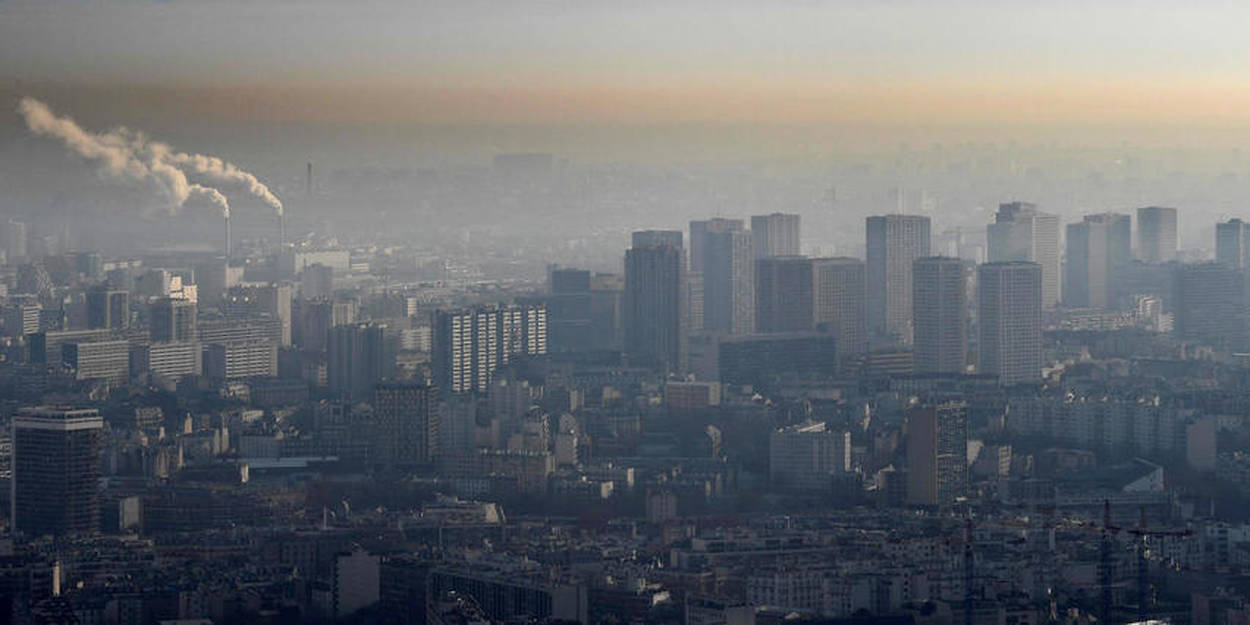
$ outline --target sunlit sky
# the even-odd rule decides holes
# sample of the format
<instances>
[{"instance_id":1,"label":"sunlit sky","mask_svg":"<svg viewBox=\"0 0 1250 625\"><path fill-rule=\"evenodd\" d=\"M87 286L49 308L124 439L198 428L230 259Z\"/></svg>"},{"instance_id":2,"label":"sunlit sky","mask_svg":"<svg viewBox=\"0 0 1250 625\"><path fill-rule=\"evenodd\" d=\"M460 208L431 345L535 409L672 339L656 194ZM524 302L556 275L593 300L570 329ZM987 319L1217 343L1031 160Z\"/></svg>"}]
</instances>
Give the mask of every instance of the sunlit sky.
<instances>
[{"instance_id":1,"label":"sunlit sky","mask_svg":"<svg viewBox=\"0 0 1250 625\"><path fill-rule=\"evenodd\" d=\"M1143 2L766 2L731 0L676 3L643 1L452 2L149 2L0 0L0 77L11 86L68 89L125 85L114 97L155 108L181 106L198 115L296 120L482 123L705 122L1027 123L1138 122L1221 124L1250 122L1250 6L1243 3Z\"/></svg>"}]
</instances>

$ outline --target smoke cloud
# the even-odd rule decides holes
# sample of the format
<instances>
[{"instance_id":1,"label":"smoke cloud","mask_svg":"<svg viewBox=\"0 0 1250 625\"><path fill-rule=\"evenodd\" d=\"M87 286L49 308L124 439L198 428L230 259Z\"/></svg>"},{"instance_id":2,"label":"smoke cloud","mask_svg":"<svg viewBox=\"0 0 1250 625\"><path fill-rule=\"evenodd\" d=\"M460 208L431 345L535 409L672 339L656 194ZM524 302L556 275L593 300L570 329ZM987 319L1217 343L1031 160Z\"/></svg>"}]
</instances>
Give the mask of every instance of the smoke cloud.
<instances>
[{"instance_id":1,"label":"smoke cloud","mask_svg":"<svg viewBox=\"0 0 1250 625\"><path fill-rule=\"evenodd\" d=\"M98 134L87 132L69 118L59 118L43 103L30 98L23 98L19 104L18 111L22 114L29 129L37 135L55 137L76 154L86 159L99 163L102 172L109 176L132 181L153 182L153 176L148 167L137 158L131 149L128 140L119 133Z\"/></svg>"},{"instance_id":2,"label":"smoke cloud","mask_svg":"<svg viewBox=\"0 0 1250 625\"><path fill-rule=\"evenodd\" d=\"M27 97L20 101L18 108L30 130L38 135L55 137L75 154L99 164L101 173L116 179L149 184L157 188L169 201L171 211L179 208L192 198L205 201L217 207L227 219L230 215L229 201L218 189L189 181L187 171L213 182L238 186L271 207L281 216L284 206L271 191L253 175L217 157L175 152L169 145L149 140L144 134L124 128L117 128L107 132L95 133L85 130L69 117L57 117L43 102Z\"/></svg>"},{"instance_id":3,"label":"smoke cloud","mask_svg":"<svg viewBox=\"0 0 1250 625\"><path fill-rule=\"evenodd\" d=\"M243 187L249 194L265 203L279 215L283 213L283 204L255 175L240 169L236 166L217 157L198 154L175 153L167 144L152 142L145 147L159 160L169 162L215 182Z\"/></svg>"}]
</instances>

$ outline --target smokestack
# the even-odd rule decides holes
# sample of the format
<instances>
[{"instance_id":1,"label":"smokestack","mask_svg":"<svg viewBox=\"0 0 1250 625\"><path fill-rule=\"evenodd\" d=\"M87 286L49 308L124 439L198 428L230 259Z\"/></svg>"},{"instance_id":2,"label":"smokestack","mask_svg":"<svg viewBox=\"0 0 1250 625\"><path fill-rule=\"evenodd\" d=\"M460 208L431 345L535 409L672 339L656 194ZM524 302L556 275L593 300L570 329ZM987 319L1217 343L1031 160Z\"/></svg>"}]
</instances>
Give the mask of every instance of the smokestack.
<instances>
[{"instance_id":1,"label":"smokestack","mask_svg":"<svg viewBox=\"0 0 1250 625\"><path fill-rule=\"evenodd\" d=\"M306 188L306 194L309 198L312 196L313 182L313 164L310 162L307 163Z\"/></svg>"},{"instance_id":2,"label":"smokestack","mask_svg":"<svg viewBox=\"0 0 1250 625\"><path fill-rule=\"evenodd\" d=\"M279 248L281 249L285 247L285 211L278 214L279 238Z\"/></svg>"},{"instance_id":3,"label":"smokestack","mask_svg":"<svg viewBox=\"0 0 1250 625\"><path fill-rule=\"evenodd\" d=\"M231 242L230 219L229 213L224 218L225 234L225 244L224 248L227 265L230 258L231 252Z\"/></svg>"}]
</instances>

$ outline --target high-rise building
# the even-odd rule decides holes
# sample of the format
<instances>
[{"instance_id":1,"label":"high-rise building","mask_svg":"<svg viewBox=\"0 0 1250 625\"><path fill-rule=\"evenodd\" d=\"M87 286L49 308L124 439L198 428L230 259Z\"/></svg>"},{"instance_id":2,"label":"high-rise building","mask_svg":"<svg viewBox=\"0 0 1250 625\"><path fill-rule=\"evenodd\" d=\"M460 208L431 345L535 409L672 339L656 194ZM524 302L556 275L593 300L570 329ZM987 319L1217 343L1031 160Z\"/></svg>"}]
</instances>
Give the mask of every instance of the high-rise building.
<instances>
[{"instance_id":1,"label":"high-rise building","mask_svg":"<svg viewBox=\"0 0 1250 625\"><path fill-rule=\"evenodd\" d=\"M751 216L751 229L755 258L764 258L772 256L796 256L801 254L800 225L801 216L797 214L787 214L778 212L766 215Z\"/></svg>"},{"instance_id":2,"label":"high-rise building","mask_svg":"<svg viewBox=\"0 0 1250 625\"><path fill-rule=\"evenodd\" d=\"M96 410L49 407L21 408L12 420L11 524L16 530L34 536L96 533L99 529L100 515L99 485L101 452L100 441L104 422Z\"/></svg>"},{"instance_id":3,"label":"high-rise building","mask_svg":"<svg viewBox=\"0 0 1250 625\"><path fill-rule=\"evenodd\" d=\"M912 264L918 258L929 256L931 242L930 219L926 216L892 214L868 217L866 225L867 275L867 297L869 328L874 334L887 337L894 342L909 344L912 338Z\"/></svg>"},{"instance_id":4,"label":"high-rise building","mask_svg":"<svg viewBox=\"0 0 1250 625\"><path fill-rule=\"evenodd\" d=\"M962 402L949 402L936 405L926 405L909 410L907 424L907 442L906 451L908 467L907 502L913 505L946 506L967 495L968 480L967 439L967 405Z\"/></svg>"},{"instance_id":5,"label":"high-rise building","mask_svg":"<svg viewBox=\"0 0 1250 625\"><path fill-rule=\"evenodd\" d=\"M126 290L111 289L107 287L98 287L86 291L86 306L87 328L92 329L124 329L130 326L129 294Z\"/></svg>"},{"instance_id":6,"label":"high-rise building","mask_svg":"<svg viewBox=\"0 0 1250 625\"><path fill-rule=\"evenodd\" d=\"M1132 262L1131 241L1131 219L1126 215L1106 213L1085 216L1082 222L1067 225L1067 260L1063 290L1063 299L1067 306L1077 308L1106 308L1116 304L1123 279Z\"/></svg>"},{"instance_id":7,"label":"high-rise building","mask_svg":"<svg viewBox=\"0 0 1250 625\"><path fill-rule=\"evenodd\" d=\"M708 233L730 231L743 229L743 221L738 219L716 218L705 220L692 220L689 224L689 272L693 274L702 273L705 254L706 240ZM636 234L633 243L637 245L638 239Z\"/></svg>"},{"instance_id":8,"label":"high-rise building","mask_svg":"<svg viewBox=\"0 0 1250 625\"><path fill-rule=\"evenodd\" d=\"M230 317L251 317L268 316L279 321L281 326L280 346L287 347L291 345L291 287L287 284L270 284L258 286L246 286L234 287L227 292L222 308Z\"/></svg>"},{"instance_id":9,"label":"high-rise building","mask_svg":"<svg viewBox=\"0 0 1250 625\"><path fill-rule=\"evenodd\" d=\"M408 466L428 464L433 461L438 452L440 406L436 389L428 385L410 382L381 382L376 385L374 401L374 441L372 458L374 463L389 466Z\"/></svg>"},{"instance_id":10,"label":"high-rise building","mask_svg":"<svg viewBox=\"0 0 1250 625\"><path fill-rule=\"evenodd\" d=\"M7 223L4 230L4 247L6 254L7 262L11 264L21 263L27 259L28 253L27 245L28 241L28 232L27 225L23 222L11 219Z\"/></svg>"},{"instance_id":11,"label":"high-rise building","mask_svg":"<svg viewBox=\"0 0 1250 625\"><path fill-rule=\"evenodd\" d=\"M129 381L130 365L130 343L125 340L105 340L99 341L67 342L61 345L62 351L62 363L75 371L75 378L79 380L103 380L113 387L125 385Z\"/></svg>"},{"instance_id":12,"label":"high-rise building","mask_svg":"<svg viewBox=\"0 0 1250 625\"><path fill-rule=\"evenodd\" d=\"M588 349L593 340L592 335L591 272L587 270L551 268L548 275L549 292L545 299L547 303L549 342L551 352L568 352Z\"/></svg>"},{"instance_id":13,"label":"high-rise building","mask_svg":"<svg viewBox=\"0 0 1250 625\"><path fill-rule=\"evenodd\" d=\"M925 257L915 261L913 269L914 345L914 365L916 373L964 373L967 365L966 325L967 321L966 290L964 263L959 258L941 257Z\"/></svg>"},{"instance_id":14,"label":"high-rise building","mask_svg":"<svg viewBox=\"0 0 1250 625\"><path fill-rule=\"evenodd\" d=\"M333 327L328 333L327 354L327 382L330 392L349 401L362 401L373 396L376 384L391 376L395 361L395 349L393 343L386 341L385 326L374 324L352 324Z\"/></svg>"},{"instance_id":15,"label":"high-rise building","mask_svg":"<svg viewBox=\"0 0 1250 625\"><path fill-rule=\"evenodd\" d=\"M716 219L707 221L702 235L695 237L692 222L692 240L700 237L702 287L703 331L730 335L747 334L754 331L754 260L751 233L745 230L741 220Z\"/></svg>"},{"instance_id":16,"label":"high-rise building","mask_svg":"<svg viewBox=\"0 0 1250 625\"><path fill-rule=\"evenodd\" d=\"M1036 205L1024 202L1001 203L995 217L995 222L987 225L988 262L1026 261L1039 263L1042 273L1042 303L1045 310L1053 309L1060 299L1059 216L1038 210Z\"/></svg>"},{"instance_id":17,"label":"high-rise building","mask_svg":"<svg viewBox=\"0 0 1250 625\"><path fill-rule=\"evenodd\" d=\"M592 349L620 351L622 342L623 316L622 304L624 284L623 277L619 274L593 274L591 281L591 327Z\"/></svg>"},{"instance_id":18,"label":"high-rise building","mask_svg":"<svg viewBox=\"0 0 1250 625\"><path fill-rule=\"evenodd\" d=\"M298 331L292 334L298 336L298 345L306 351L318 352L325 349L329 331L332 327L354 323L356 319L355 300L301 300L298 307Z\"/></svg>"},{"instance_id":19,"label":"high-rise building","mask_svg":"<svg viewBox=\"0 0 1250 625\"><path fill-rule=\"evenodd\" d=\"M98 330L40 331L28 335L28 361L32 363L45 364L53 364L62 362L63 345L69 343L103 341L111 340L116 335L113 331L105 329Z\"/></svg>"},{"instance_id":20,"label":"high-rise building","mask_svg":"<svg viewBox=\"0 0 1250 625\"><path fill-rule=\"evenodd\" d=\"M276 344L280 344L282 328L279 320L271 318L256 318L243 320L218 319L197 321L196 330L201 344L224 343L239 341L271 341Z\"/></svg>"},{"instance_id":21,"label":"high-rise building","mask_svg":"<svg viewBox=\"0 0 1250 625\"><path fill-rule=\"evenodd\" d=\"M1250 224L1238 218L1216 224L1216 262L1224 264L1233 269L1246 269L1250 258L1250 250L1247 246L1250 235Z\"/></svg>"},{"instance_id":22,"label":"high-rise building","mask_svg":"<svg viewBox=\"0 0 1250 625\"><path fill-rule=\"evenodd\" d=\"M36 302L14 302L4 308L4 335L11 337L23 337L40 331L40 322L39 324L41 306Z\"/></svg>"},{"instance_id":23,"label":"high-rise building","mask_svg":"<svg viewBox=\"0 0 1250 625\"><path fill-rule=\"evenodd\" d=\"M320 264L314 264L306 267L300 275L300 299L308 300L322 298L328 298L333 296L333 268Z\"/></svg>"},{"instance_id":24,"label":"high-rise building","mask_svg":"<svg viewBox=\"0 0 1250 625\"><path fill-rule=\"evenodd\" d=\"M131 346L130 363L132 375L150 373L164 379L176 382L182 378L191 375L198 375L202 373L203 359L201 347L198 342L188 341L184 342L156 342Z\"/></svg>"},{"instance_id":25,"label":"high-rise building","mask_svg":"<svg viewBox=\"0 0 1250 625\"><path fill-rule=\"evenodd\" d=\"M1174 332L1179 338L1225 349L1244 349L1247 345L1247 313L1243 304L1245 295L1245 283L1243 271L1221 262L1177 266L1175 279Z\"/></svg>"},{"instance_id":26,"label":"high-rise building","mask_svg":"<svg viewBox=\"0 0 1250 625\"><path fill-rule=\"evenodd\" d=\"M1138 249L1137 258L1145 262L1167 262L1175 260L1178 244L1178 227L1177 212L1176 208L1158 207L1145 207L1137 209L1138 231Z\"/></svg>"},{"instance_id":27,"label":"high-rise building","mask_svg":"<svg viewBox=\"0 0 1250 625\"><path fill-rule=\"evenodd\" d=\"M1042 268L1038 263L1018 261L983 264L978 269L978 298L979 350L978 366L980 373L998 376L1000 385L1009 385L1039 382L1041 377L1042 361Z\"/></svg>"},{"instance_id":28,"label":"high-rise building","mask_svg":"<svg viewBox=\"0 0 1250 625\"><path fill-rule=\"evenodd\" d=\"M866 275L864 262L855 258L840 257L813 259L814 300L813 307L814 324L819 331L832 334L836 340L839 363L844 363L865 353L867 349Z\"/></svg>"},{"instance_id":29,"label":"high-rise building","mask_svg":"<svg viewBox=\"0 0 1250 625\"><path fill-rule=\"evenodd\" d=\"M799 256L771 256L756 260L756 317L757 331L761 333L812 331L814 324L814 290L813 260Z\"/></svg>"},{"instance_id":30,"label":"high-rise building","mask_svg":"<svg viewBox=\"0 0 1250 625\"><path fill-rule=\"evenodd\" d=\"M544 297L547 313L549 352L619 350L621 285L619 276L593 273L587 270L569 269L552 269L549 274L549 294Z\"/></svg>"},{"instance_id":31,"label":"high-rise building","mask_svg":"<svg viewBox=\"0 0 1250 625\"><path fill-rule=\"evenodd\" d=\"M157 342L175 342L194 341L198 339L197 306L196 302L184 299L172 298L162 298L154 301L150 308L150 327L151 340Z\"/></svg>"},{"instance_id":32,"label":"high-rise building","mask_svg":"<svg viewBox=\"0 0 1250 625\"><path fill-rule=\"evenodd\" d=\"M769 438L769 478L772 487L792 491L804 491L810 494L823 494L832 491L834 476L851 471L851 439L849 430L830 430L823 421L791 426L774 431Z\"/></svg>"},{"instance_id":33,"label":"high-rise building","mask_svg":"<svg viewBox=\"0 0 1250 625\"><path fill-rule=\"evenodd\" d=\"M205 376L216 381L223 381L261 377L276 377L278 372L278 348L276 342L267 341L233 341L222 343L212 343L204 346L202 370Z\"/></svg>"},{"instance_id":34,"label":"high-rise building","mask_svg":"<svg viewBox=\"0 0 1250 625\"><path fill-rule=\"evenodd\" d=\"M633 362L658 365L669 370L681 371L686 368L686 323L685 306L687 302L685 279L685 261L680 232L634 232L631 249L627 250L625 259L624 320L624 349Z\"/></svg>"},{"instance_id":35,"label":"high-rise building","mask_svg":"<svg viewBox=\"0 0 1250 625\"><path fill-rule=\"evenodd\" d=\"M485 393L489 388L491 379L497 369L524 357L548 354L548 313L544 304L516 304L507 306L483 306L436 312L432 328L434 380L440 391L448 394Z\"/></svg>"}]
</instances>

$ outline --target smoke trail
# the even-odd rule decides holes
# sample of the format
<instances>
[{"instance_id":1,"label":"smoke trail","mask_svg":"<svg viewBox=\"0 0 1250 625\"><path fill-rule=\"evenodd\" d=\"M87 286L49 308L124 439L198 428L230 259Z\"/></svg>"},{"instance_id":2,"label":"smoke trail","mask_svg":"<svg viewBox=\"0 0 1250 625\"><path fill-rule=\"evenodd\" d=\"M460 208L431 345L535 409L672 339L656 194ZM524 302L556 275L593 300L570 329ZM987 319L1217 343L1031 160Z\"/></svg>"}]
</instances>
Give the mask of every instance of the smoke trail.
<instances>
[{"instance_id":1,"label":"smoke trail","mask_svg":"<svg viewBox=\"0 0 1250 625\"><path fill-rule=\"evenodd\" d=\"M282 203L256 176L238 168L233 164L216 157L197 154L175 153L165 144L154 142L148 145L153 154L163 155L171 162L214 181L220 183L238 185L244 187L248 193L259 199L274 210L278 215L282 215L284 210Z\"/></svg>"},{"instance_id":2,"label":"smoke trail","mask_svg":"<svg viewBox=\"0 0 1250 625\"><path fill-rule=\"evenodd\" d=\"M87 132L69 118L57 118L48 107L41 102L30 98L23 98L19 103L18 110L23 116L29 129L36 134L53 136L59 139L71 150L84 158L98 162L107 175L138 181L146 181L150 173L145 165L136 158L125 140L117 136L99 135Z\"/></svg>"},{"instance_id":3,"label":"smoke trail","mask_svg":"<svg viewBox=\"0 0 1250 625\"><path fill-rule=\"evenodd\" d=\"M122 128L102 133L93 133L85 130L68 117L57 117L45 104L27 96L19 102L18 110L23 116L29 129L37 135L55 137L74 153L86 159L99 163L101 172L114 178L150 184L158 188L168 199L171 211L181 207L192 197L202 198L218 207L224 216L229 216L229 204L225 196L215 189L189 182L184 172L150 152L145 159L135 147L147 141L141 135Z\"/></svg>"},{"instance_id":4,"label":"smoke trail","mask_svg":"<svg viewBox=\"0 0 1250 625\"><path fill-rule=\"evenodd\" d=\"M219 208L223 218L230 219L230 207L228 201L224 195L215 189L197 184L190 184L188 188L191 196L202 197Z\"/></svg>"}]
</instances>

